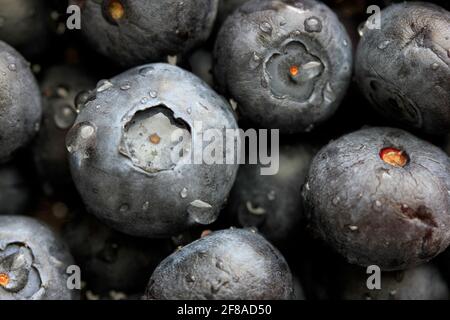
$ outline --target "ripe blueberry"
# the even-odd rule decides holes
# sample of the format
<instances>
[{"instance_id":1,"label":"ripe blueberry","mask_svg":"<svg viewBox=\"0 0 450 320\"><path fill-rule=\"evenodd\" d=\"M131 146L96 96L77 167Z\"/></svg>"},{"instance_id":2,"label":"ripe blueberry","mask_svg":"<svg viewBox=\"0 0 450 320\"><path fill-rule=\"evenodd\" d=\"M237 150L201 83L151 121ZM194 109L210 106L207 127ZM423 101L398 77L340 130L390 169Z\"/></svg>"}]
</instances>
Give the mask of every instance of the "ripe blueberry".
<instances>
[{"instance_id":1,"label":"ripe blueberry","mask_svg":"<svg viewBox=\"0 0 450 320\"><path fill-rule=\"evenodd\" d=\"M207 130L238 129L230 106L203 82L193 75L177 67L166 64L151 64L132 69L109 80L101 81L88 98L66 140L72 173L76 185L88 209L109 225L122 232L137 236L158 237L178 234L192 226L210 224L216 220L221 207L235 179L238 165L211 164L193 159L193 155L208 153L206 148L216 149L223 146L220 138L203 144L202 134ZM217 152L218 162L225 163L225 153Z\"/></svg>"},{"instance_id":2,"label":"ripe blueberry","mask_svg":"<svg viewBox=\"0 0 450 320\"><path fill-rule=\"evenodd\" d=\"M293 294L292 275L282 255L268 242L261 236L251 231L242 229L231 229L215 232L184 247L167 258L157 267L151 278L144 299L183 299L188 300L203 299L216 300L231 299L235 300L282 299L291 299Z\"/></svg>"},{"instance_id":3,"label":"ripe blueberry","mask_svg":"<svg viewBox=\"0 0 450 320\"><path fill-rule=\"evenodd\" d=\"M39 89L35 79L29 68L29 64L24 59L17 51L4 42L0 41L0 143L0 163L8 160L15 151L24 146L32 139L38 130L41 117L41 99Z\"/></svg>"},{"instance_id":4,"label":"ripe blueberry","mask_svg":"<svg viewBox=\"0 0 450 320\"><path fill-rule=\"evenodd\" d=\"M68 274L66 272L67 267L74 264L72 258L68 250L61 240L46 226L32 218L20 216L0 216L0 300L20 300L24 299L35 300L72 300L78 298L78 291L69 289L67 283Z\"/></svg>"},{"instance_id":5,"label":"ripe blueberry","mask_svg":"<svg viewBox=\"0 0 450 320\"><path fill-rule=\"evenodd\" d=\"M293 145L281 145L280 150L280 168L276 175L269 176L261 175L261 165L254 165L248 164L240 167L236 181L229 198L228 213L232 225L238 225L244 227L254 227L270 241L277 244L283 243L297 235L299 230L299 224L303 215L303 204L299 195L311 162L314 152L312 147L304 143L298 143Z\"/></svg>"},{"instance_id":6,"label":"ripe blueberry","mask_svg":"<svg viewBox=\"0 0 450 320\"><path fill-rule=\"evenodd\" d=\"M450 127L450 13L440 7L425 3L406 2L399 4L391 5L381 12L381 29L374 29L364 28L362 37L358 47L356 61L356 71L357 81L366 97L370 100L376 110L387 117L412 128L419 129L427 133L436 134L449 133Z\"/></svg>"},{"instance_id":7,"label":"ripe blueberry","mask_svg":"<svg viewBox=\"0 0 450 320\"><path fill-rule=\"evenodd\" d=\"M163 61L169 55L183 54L207 40L212 29L217 12L218 0L191 0L187 1L169 0L162 1L158 0L103 0L99 1L87 0L81 1L82 19L83 24L82 31L87 39L97 51L124 66L134 66L150 62ZM79 4L80 0L71 0L71 4Z\"/></svg>"},{"instance_id":8,"label":"ripe blueberry","mask_svg":"<svg viewBox=\"0 0 450 320\"><path fill-rule=\"evenodd\" d=\"M344 136L324 147L313 160L303 192L307 214L313 229L332 247L344 256L349 262L365 266L376 264L384 270L395 270L409 268L430 260L444 250L450 242L450 160L442 150L402 130L389 128L371 128L361 130Z\"/></svg>"},{"instance_id":9,"label":"ripe blueberry","mask_svg":"<svg viewBox=\"0 0 450 320\"><path fill-rule=\"evenodd\" d=\"M223 25L216 41L214 56L217 61L214 73L219 85L237 102L242 115L262 127L279 129L286 132L310 131L313 126L326 120L335 112L343 97L350 81L352 66L352 54L350 40L345 30L333 12L322 3L313 0L303 1L253 0L245 3L230 16Z\"/></svg>"}]
</instances>

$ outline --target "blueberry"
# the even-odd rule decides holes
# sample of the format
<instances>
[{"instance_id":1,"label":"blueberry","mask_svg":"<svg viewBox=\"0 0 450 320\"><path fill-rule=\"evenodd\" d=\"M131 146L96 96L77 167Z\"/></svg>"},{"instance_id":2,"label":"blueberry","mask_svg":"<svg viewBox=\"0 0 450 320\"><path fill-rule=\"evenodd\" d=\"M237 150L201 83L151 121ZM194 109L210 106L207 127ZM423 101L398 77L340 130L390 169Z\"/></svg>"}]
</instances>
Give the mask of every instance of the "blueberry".
<instances>
[{"instance_id":1,"label":"blueberry","mask_svg":"<svg viewBox=\"0 0 450 320\"><path fill-rule=\"evenodd\" d=\"M222 27L217 38L214 53L217 63L215 67L215 76L223 91L227 91L239 106L239 110L244 117L265 128L276 128L286 132L308 131L331 116L335 112L343 97L350 81L352 66L352 56L350 40L344 28L330 9L321 3L313 0L295 1L252 0L245 3L228 18Z\"/></svg>"},{"instance_id":2,"label":"blueberry","mask_svg":"<svg viewBox=\"0 0 450 320\"><path fill-rule=\"evenodd\" d=\"M363 36L358 47L356 61L356 72L357 80L364 94L371 102L376 110L387 117L398 122L430 134L449 133L450 127L450 13L435 5L424 3L406 3L392 5L383 10L381 14L381 29L370 29L366 27L363 31Z\"/></svg>"},{"instance_id":3,"label":"blueberry","mask_svg":"<svg viewBox=\"0 0 450 320\"><path fill-rule=\"evenodd\" d=\"M20 300L24 299L37 300L72 300L78 298L78 291L68 289L68 275L66 271L67 267L73 264L72 257L63 242L46 226L34 219L21 216L0 216L0 300Z\"/></svg>"},{"instance_id":4,"label":"blueberry","mask_svg":"<svg viewBox=\"0 0 450 320\"><path fill-rule=\"evenodd\" d=\"M210 224L216 220L222 205L235 179L238 165L199 163L197 155L208 148L220 148L222 141L203 143L201 136L207 129L238 129L230 106L203 82L193 75L177 67L165 64L151 64L132 69L110 80L100 81L93 97L88 99L66 139L72 174L76 185L89 210L115 229L135 236L158 237L175 235L193 226ZM225 163L224 154L217 153L218 161ZM201 125L196 127L194 122Z\"/></svg>"},{"instance_id":5,"label":"blueberry","mask_svg":"<svg viewBox=\"0 0 450 320\"><path fill-rule=\"evenodd\" d=\"M158 0L105 0L101 1L87 0L83 1L77 0L71 0L70 3L81 5L82 31L87 39L98 52L114 60L121 65L128 66L134 66L149 62L162 61L169 55L183 54L207 40L212 29L217 12L218 0L191 0L187 1L169 0L162 1Z\"/></svg>"},{"instance_id":6,"label":"blueberry","mask_svg":"<svg viewBox=\"0 0 450 320\"><path fill-rule=\"evenodd\" d=\"M314 150L310 145L303 143L298 143L293 145L282 145L279 150L280 160L280 167L277 175L261 175L261 165L254 165L248 164L240 167L236 181L229 198L228 213L231 219L231 224L246 227L255 227L270 241L277 244L284 243L291 239L298 234L303 208L300 192L314 154Z\"/></svg>"},{"instance_id":7,"label":"blueberry","mask_svg":"<svg viewBox=\"0 0 450 320\"><path fill-rule=\"evenodd\" d=\"M35 79L29 68L29 64L24 59L17 51L4 42L0 41L0 148L0 163L8 160L12 154L20 148L26 145L34 136L39 128L39 123L41 116L41 106L40 93Z\"/></svg>"},{"instance_id":8,"label":"blueberry","mask_svg":"<svg viewBox=\"0 0 450 320\"><path fill-rule=\"evenodd\" d=\"M7 42L26 56L33 56L41 53L45 50L49 35L49 26L48 24L50 16L48 8L46 6L46 1L38 0L2 0L0 7L0 40Z\"/></svg>"},{"instance_id":9,"label":"blueberry","mask_svg":"<svg viewBox=\"0 0 450 320\"><path fill-rule=\"evenodd\" d=\"M384 128L368 128L346 135L329 144L320 151L313 160L303 192L305 205L312 228L331 246L345 257L349 262L365 266L375 264L386 270L395 270L409 268L431 259L444 250L450 242L450 160L442 150L400 129Z\"/></svg>"},{"instance_id":10,"label":"blueberry","mask_svg":"<svg viewBox=\"0 0 450 320\"><path fill-rule=\"evenodd\" d=\"M144 299L176 299L190 300L201 299L216 300L231 299L235 300L282 299L292 299L293 290L292 277L289 268L281 254L268 242L261 236L248 230L238 229L231 229L213 233L184 247L167 258L157 267L150 280Z\"/></svg>"},{"instance_id":11,"label":"blueberry","mask_svg":"<svg viewBox=\"0 0 450 320\"><path fill-rule=\"evenodd\" d=\"M84 214L78 214L64 229L64 236L75 258L81 269L83 278L88 288L98 293L105 293L111 290L131 293L143 290L146 282L153 271L160 262L173 251L170 240L153 240L134 238L115 231L102 224L92 217Z\"/></svg>"},{"instance_id":12,"label":"blueberry","mask_svg":"<svg viewBox=\"0 0 450 320\"><path fill-rule=\"evenodd\" d=\"M369 290L367 286L367 281L371 274L367 274L366 269L348 265L337 274L339 281L338 298L348 300L448 300L449 296L448 288L438 268L431 264L425 264L414 268L403 271L382 272L380 281L381 289Z\"/></svg>"},{"instance_id":13,"label":"blueberry","mask_svg":"<svg viewBox=\"0 0 450 320\"><path fill-rule=\"evenodd\" d=\"M65 189L68 185L72 183L65 144L65 135L72 126L77 116L77 109L75 105L75 100L79 93L91 88L95 86L95 80L81 69L73 66L65 65L58 65L47 70L43 77L41 84L41 90L43 94L43 117L40 131L33 146L33 153L36 166L41 177L48 185L53 187L56 191Z\"/></svg>"},{"instance_id":14,"label":"blueberry","mask_svg":"<svg viewBox=\"0 0 450 320\"><path fill-rule=\"evenodd\" d=\"M26 178L18 167L12 164L9 164L0 166L0 215L9 215L24 214L29 204L31 197L31 191Z\"/></svg>"}]
</instances>

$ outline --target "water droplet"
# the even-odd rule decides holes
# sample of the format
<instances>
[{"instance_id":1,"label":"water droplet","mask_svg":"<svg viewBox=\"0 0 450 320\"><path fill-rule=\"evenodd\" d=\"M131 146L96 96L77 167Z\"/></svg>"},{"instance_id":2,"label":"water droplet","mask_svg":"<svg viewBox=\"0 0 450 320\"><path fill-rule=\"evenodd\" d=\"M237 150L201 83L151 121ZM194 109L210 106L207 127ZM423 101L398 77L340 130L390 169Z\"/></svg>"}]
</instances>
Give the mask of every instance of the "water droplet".
<instances>
[{"instance_id":1,"label":"water droplet","mask_svg":"<svg viewBox=\"0 0 450 320\"><path fill-rule=\"evenodd\" d=\"M224 268L224 265L222 261L218 260L216 263L216 267L221 270L225 269Z\"/></svg>"},{"instance_id":2,"label":"water droplet","mask_svg":"<svg viewBox=\"0 0 450 320\"><path fill-rule=\"evenodd\" d=\"M332 88L330 83L328 82L325 88L324 93L324 100L329 103L335 102L336 96L333 89Z\"/></svg>"},{"instance_id":3,"label":"water droplet","mask_svg":"<svg viewBox=\"0 0 450 320\"><path fill-rule=\"evenodd\" d=\"M126 91L130 89L131 87L132 86L128 83L123 84L120 88L121 90Z\"/></svg>"},{"instance_id":4,"label":"water droplet","mask_svg":"<svg viewBox=\"0 0 450 320\"><path fill-rule=\"evenodd\" d=\"M122 204L119 209L120 212L123 213L127 212L129 209L129 205L127 204Z\"/></svg>"},{"instance_id":5,"label":"water droplet","mask_svg":"<svg viewBox=\"0 0 450 320\"><path fill-rule=\"evenodd\" d=\"M102 80L98 83L97 88L97 92L101 93L113 87L113 84L108 80Z\"/></svg>"},{"instance_id":6,"label":"water droplet","mask_svg":"<svg viewBox=\"0 0 450 320\"><path fill-rule=\"evenodd\" d=\"M149 99L146 97L144 97L140 100L141 104L146 104L147 103Z\"/></svg>"},{"instance_id":7,"label":"water droplet","mask_svg":"<svg viewBox=\"0 0 450 320\"><path fill-rule=\"evenodd\" d=\"M183 198L183 199L187 197L188 192L187 188L183 188L181 192L180 193L181 198Z\"/></svg>"},{"instance_id":8,"label":"water droplet","mask_svg":"<svg viewBox=\"0 0 450 320\"><path fill-rule=\"evenodd\" d=\"M273 29L270 23L268 22L264 22L259 26L261 31L263 31L263 32L268 34L272 34Z\"/></svg>"},{"instance_id":9,"label":"water droplet","mask_svg":"<svg viewBox=\"0 0 450 320\"><path fill-rule=\"evenodd\" d=\"M319 18L313 16L305 20L304 24L306 32L320 32L322 29L322 23Z\"/></svg>"},{"instance_id":10,"label":"water droplet","mask_svg":"<svg viewBox=\"0 0 450 320\"><path fill-rule=\"evenodd\" d=\"M344 40L343 44L346 48L348 45L348 41L346 40Z\"/></svg>"},{"instance_id":11,"label":"water droplet","mask_svg":"<svg viewBox=\"0 0 450 320\"><path fill-rule=\"evenodd\" d=\"M312 132L314 130L315 126L314 124L310 124L305 130L306 133Z\"/></svg>"},{"instance_id":12,"label":"water droplet","mask_svg":"<svg viewBox=\"0 0 450 320\"><path fill-rule=\"evenodd\" d=\"M192 113L192 109L190 107L187 109L187 113L190 114Z\"/></svg>"},{"instance_id":13,"label":"water droplet","mask_svg":"<svg viewBox=\"0 0 450 320\"><path fill-rule=\"evenodd\" d=\"M216 220L217 218L217 214L213 207L208 203L205 202L201 200L195 200L188 205L187 211L189 215L196 223L201 224L210 224Z\"/></svg>"},{"instance_id":14,"label":"water droplet","mask_svg":"<svg viewBox=\"0 0 450 320\"><path fill-rule=\"evenodd\" d=\"M143 204L142 209L143 211L147 211L149 208L150 203L147 201Z\"/></svg>"},{"instance_id":15,"label":"water droplet","mask_svg":"<svg viewBox=\"0 0 450 320\"><path fill-rule=\"evenodd\" d=\"M305 186L305 189L308 191L310 191L310 186L308 181Z\"/></svg>"},{"instance_id":16,"label":"water droplet","mask_svg":"<svg viewBox=\"0 0 450 320\"><path fill-rule=\"evenodd\" d=\"M349 226L349 229L352 231L357 231L358 229L358 227L353 225Z\"/></svg>"},{"instance_id":17,"label":"water droplet","mask_svg":"<svg viewBox=\"0 0 450 320\"><path fill-rule=\"evenodd\" d=\"M69 93L69 90L65 87L60 85L56 88L56 92L57 96L61 98L65 98L68 97Z\"/></svg>"},{"instance_id":18,"label":"water droplet","mask_svg":"<svg viewBox=\"0 0 450 320\"><path fill-rule=\"evenodd\" d=\"M248 212L254 215L258 215L258 216L267 214L266 213L266 211L264 208L257 206L254 205L251 201L247 201L246 203L246 207Z\"/></svg>"},{"instance_id":19,"label":"water droplet","mask_svg":"<svg viewBox=\"0 0 450 320\"><path fill-rule=\"evenodd\" d=\"M139 74L144 77L148 75L154 71L154 67L150 66L146 66L148 67L143 67L140 69L139 70Z\"/></svg>"},{"instance_id":20,"label":"water droplet","mask_svg":"<svg viewBox=\"0 0 450 320\"><path fill-rule=\"evenodd\" d=\"M85 107L87 103L96 99L95 91L82 91L76 95L75 100L75 102L74 100L76 110L79 112L80 111Z\"/></svg>"},{"instance_id":21,"label":"water droplet","mask_svg":"<svg viewBox=\"0 0 450 320\"><path fill-rule=\"evenodd\" d=\"M12 63L8 65L8 69L11 71L15 72L17 69L17 67L15 63Z\"/></svg>"},{"instance_id":22,"label":"water droplet","mask_svg":"<svg viewBox=\"0 0 450 320\"><path fill-rule=\"evenodd\" d=\"M381 207L382 203L378 200L375 201L375 206L380 207Z\"/></svg>"},{"instance_id":23,"label":"water droplet","mask_svg":"<svg viewBox=\"0 0 450 320\"><path fill-rule=\"evenodd\" d=\"M337 196L333 198L332 201L333 205L338 205L340 201L341 200L339 196Z\"/></svg>"},{"instance_id":24,"label":"water droplet","mask_svg":"<svg viewBox=\"0 0 450 320\"><path fill-rule=\"evenodd\" d=\"M254 52L250 61L250 67L251 69L255 69L260 65L262 58L255 52Z\"/></svg>"},{"instance_id":25,"label":"water droplet","mask_svg":"<svg viewBox=\"0 0 450 320\"><path fill-rule=\"evenodd\" d=\"M357 30L360 37L361 37L365 34L364 33L366 22L361 22L363 23L360 23Z\"/></svg>"},{"instance_id":26,"label":"water droplet","mask_svg":"<svg viewBox=\"0 0 450 320\"><path fill-rule=\"evenodd\" d=\"M156 98L158 95L158 93L156 91L152 90L149 92L150 97L152 98Z\"/></svg>"},{"instance_id":27,"label":"water droplet","mask_svg":"<svg viewBox=\"0 0 450 320\"><path fill-rule=\"evenodd\" d=\"M54 115L54 121L57 127L64 130L72 126L75 120L77 115L75 111L69 106L68 105L64 105L64 106L56 108Z\"/></svg>"},{"instance_id":28,"label":"water droplet","mask_svg":"<svg viewBox=\"0 0 450 320\"><path fill-rule=\"evenodd\" d=\"M276 197L276 194L274 190L272 190L268 193L267 197L270 201L274 201Z\"/></svg>"},{"instance_id":29,"label":"water droplet","mask_svg":"<svg viewBox=\"0 0 450 320\"><path fill-rule=\"evenodd\" d=\"M95 130L91 125L83 125L80 130L80 137L83 139L88 139L94 134Z\"/></svg>"},{"instance_id":30,"label":"water droplet","mask_svg":"<svg viewBox=\"0 0 450 320\"><path fill-rule=\"evenodd\" d=\"M431 67L433 70L437 70L439 68L439 64L437 63L433 63L431 66Z\"/></svg>"},{"instance_id":31,"label":"water droplet","mask_svg":"<svg viewBox=\"0 0 450 320\"><path fill-rule=\"evenodd\" d=\"M381 50L387 49L386 48L389 46L390 42L389 40L386 40L382 42L378 45L378 48Z\"/></svg>"},{"instance_id":32,"label":"water droplet","mask_svg":"<svg viewBox=\"0 0 450 320\"><path fill-rule=\"evenodd\" d=\"M186 281L190 283L196 282L194 281L196 280L194 276L189 274L189 275L186 276Z\"/></svg>"},{"instance_id":33,"label":"water droplet","mask_svg":"<svg viewBox=\"0 0 450 320\"><path fill-rule=\"evenodd\" d=\"M171 65L177 65L177 62L178 58L175 54L175 56L169 56L171 55L167 56L167 62Z\"/></svg>"}]
</instances>

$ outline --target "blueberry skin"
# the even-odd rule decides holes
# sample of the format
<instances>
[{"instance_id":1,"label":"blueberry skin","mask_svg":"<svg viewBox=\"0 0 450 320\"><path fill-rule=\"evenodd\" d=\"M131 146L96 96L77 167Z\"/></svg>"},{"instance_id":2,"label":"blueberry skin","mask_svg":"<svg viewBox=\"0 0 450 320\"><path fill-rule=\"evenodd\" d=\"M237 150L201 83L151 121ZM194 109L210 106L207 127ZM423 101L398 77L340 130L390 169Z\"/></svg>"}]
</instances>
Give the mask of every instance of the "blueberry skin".
<instances>
[{"instance_id":1,"label":"blueberry skin","mask_svg":"<svg viewBox=\"0 0 450 320\"><path fill-rule=\"evenodd\" d=\"M340 282L338 298L346 300L448 300L449 294L447 285L438 268L432 264L428 263L414 268L402 271L381 272L381 290L369 290L367 287L367 280L370 275L366 273L366 269L348 265L338 274Z\"/></svg>"},{"instance_id":2,"label":"blueberry skin","mask_svg":"<svg viewBox=\"0 0 450 320\"><path fill-rule=\"evenodd\" d=\"M245 3L228 18L223 25L216 41L214 56L217 61L214 72L218 83L223 91L227 91L237 103L243 116L264 128L275 128L287 133L313 130L314 126L328 119L337 109L349 85L352 69L352 54L350 40L344 28L330 9L321 3L312 0L296 1L253 0ZM291 73L291 67L298 67L297 72Z\"/></svg>"},{"instance_id":3,"label":"blueberry skin","mask_svg":"<svg viewBox=\"0 0 450 320\"><path fill-rule=\"evenodd\" d=\"M29 68L29 64L24 59L17 51L4 42L0 41L0 143L0 162L4 162L9 159L15 151L29 143L39 129L39 122L41 118L42 109L39 89L35 79Z\"/></svg>"},{"instance_id":4,"label":"blueberry skin","mask_svg":"<svg viewBox=\"0 0 450 320\"><path fill-rule=\"evenodd\" d=\"M169 158L172 152L171 134L178 130L189 135L193 132L203 133L208 129L237 129L237 123L229 105L203 82L192 74L177 67L166 64L151 64L132 69L107 81L101 81L81 111L66 140L73 179L88 209L111 227L130 235L146 237L164 237L178 234L192 226L206 225L215 221L236 177L238 164L189 164L187 160L192 157L192 150L202 150L201 139L195 138L193 147L183 144L183 158L175 165ZM194 129L194 121L202 121L202 129ZM203 147L219 145L206 142Z\"/></svg>"},{"instance_id":5,"label":"blueberry skin","mask_svg":"<svg viewBox=\"0 0 450 320\"><path fill-rule=\"evenodd\" d=\"M20 216L0 216L0 272L9 276L9 283L5 286L0 286L0 300L77 300L79 295L79 291L68 289L67 284L68 275L66 271L67 267L73 265L73 260L65 244L45 225L32 218Z\"/></svg>"},{"instance_id":6,"label":"blueberry skin","mask_svg":"<svg viewBox=\"0 0 450 320\"><path fill-rule=\"evenodd\" d=\"M450 13L440 7L426 3L412 3L407 2L389 6L381 12L381 30L371 30L366 27L358 47L356 58L356 77L362 91L376 110L390 119L407 126L431 134L441 134L450 132Z\"/></svg>"},{"instance_id":7,"label":"blueberry skin","mask_svg":"<svg viewBox=\"0 0 450 320\"><path fill-rule=\"evenodd\" d=\"M228 16L234 12L237 8L249 0L219 0L219 5L217 17L217 21L220 25L225 21Z\"/></svg>"},{"instance_id":8,"label":"blueberry skin","mask_svg":"<svg viewBox=\"0 0 450 320\"><path fill-rule=\"evenodd\" d=\"M387 271L409 268L430 260L444 250L450 244L450 207L449 202L450 192L450 160L442 150L402 130L389 128L368 128L346 135L324 147L313 160L303 192L305 207L311 226L322 239L347 259L351 263L366 266L374 264ZM396 167L383 161L380 156L380 150L391 147L400 149L408 155L410 161L403 167Z\"/></svg>"},{"instance_id":9,"label":"blueberry skin","mask_svg":"<svg viewBox=\"0 0 450 320\"><path fill-rule=\"evenodd\" d=\"M19 168L12 164L8 164L0 166L0 215L11 215L24 214L28 206L31 199L31 191L26 178L21 172Z\"/></svg>"},{"instance_id":10,"label":"blueberry skin","mask_svg":"<svg viewBox=\"0 0 450 320\"><path fill-rule=\"evenodd\" d=\"M48 23L50 19L49 11L46 7L46 1L38 0L2 0L0 3L0 40L5 41L26 56L33 56L41 53L45 50L49 35L49 27Z\"/></svg>"},{"instance_id":11,"label":"blueberry skin","mask_svg":"<svg viewBox=\"0 0 450 320\"><path fill-rule=\"evenodd\" d=\"M261 175L261 165L255 165L247 164L240 167L237 177L229 198L227 210L232 225L236 225L244 227L254 227L271 242L277 244L284 243L298 235L299 226L303 216L303 206L301 196L301 188L304 182L314 155L313 147L305 143L299 143L292 145L280 145L280 165L279 172L275 175L269 176Z\"/></svg>"},{"instance_id":12,"label":"blueberry skin","mask_svg":"<svg viewBox=\"0 0 450 320\"><path fill-rule=\"evenodd\" d=\"M158 266L150 279L144 299L149 300L272 300L292 299L293 295L293 289L292 276L288 266L283 257L274 247L261 236L251 231L242 229L231 229L215 232L184 247L167 258Z\"/></svg>"},{"instance_id":13,"label":"blueberry skin","mask_svg":"<svg viewBox=\"0 0 450 320\"><path fill-rule=\"evenodd\" d=\"M77 108L75 104L75 99L80 92L90 89L95 86L96 81L82 69L74 66L64 65L58 65L50 68L46 71L40 84L43 97L43 115L40 131L33 144L33 158L40 177L51 187L57 191L66 189L72 182L68 160L67 150L65 144L65 138L66 134L73 124L77 116Z\"/></svg>"},{"instance_id":14,"label":"blueberry skin","mask_svg":"<svg viewBox=\"0 0 450 320\"><path fill-rule=\"evenodd\" d=\"M161 261L173 252L171 241L164 239L160 240L135 238L122 234L107 227L89 215L80 214L65 227L63 234L77 263L81 269L83 278L88 288L98 293L107 292L111 290L128 292L142 292L149 277L153 271Z\"/></svg>"},{"instance_id":15,"label":"blueberry skin","mask_svg":"<svg viewBox=\"0 0 450 320\"><path fill-rule=\"evenodd\" d=\"M87 0L70 0L71 4L81 5L82 31L94 49L105 56L110 58L120 65L129 67L151 62L164 61L168 55L184 54L206 41L212 30L218 7L218 0L191 0L187 1L171 0L105 0L101 1ZM118 3L123 7L123 17L115 20L109 15L109 4Z\"/></svg>"}]
</instances>

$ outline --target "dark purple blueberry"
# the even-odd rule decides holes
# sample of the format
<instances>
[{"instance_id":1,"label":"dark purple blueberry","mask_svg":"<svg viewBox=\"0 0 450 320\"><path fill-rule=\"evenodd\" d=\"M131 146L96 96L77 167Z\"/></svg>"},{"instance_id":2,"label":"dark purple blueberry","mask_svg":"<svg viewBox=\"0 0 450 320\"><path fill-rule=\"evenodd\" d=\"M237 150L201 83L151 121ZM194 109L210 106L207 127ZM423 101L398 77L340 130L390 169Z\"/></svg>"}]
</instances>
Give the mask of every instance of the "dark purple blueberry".
<instances>
[{"instance_id":1,"label":"dark purple blueberry","mask_svg":"<svg viewBox=\"0 0 450 320\"><path fill-rule=\"evenodd\" d=\"M215 232L184 247L167 258L158 266L150 279L144 299L151 300L194 300L198 299L217 300L270 300L289 299L293 298L293 289L292 276L288 266L283 257L272 245L260 235L246 229L231 229Z\"/></svg>"},{"instance_id":2,"label":"dark purple blueberry","mask_svg":"<svg viewBox=\"0 0 450 320\"><path fill-rule=\"evenodd\" d=\"M166 64L151 64L132 69L109 80L101 81L83 107L73 127L69 132L66 140L73 179L88 209L107 224L120 231L134 236L161 237L176 235L194 226L207 225L215 221L235 179L238 164L218 164L217 162L225 163L225 153L217 153L215 159L219 158L215 164L197 161L193 154L208 153L206 148L222 150L223 145L220 139L204 142L201 136L208 130L237 129L237 124L230 106L202 81L190 73L177 67Z\"/></svg>"},{"instance_id":3,"label":"dark purple blueberry","mask_svg":"<svg viewBox=\"0 0 450 320\"><path fill-rule=\"evenodd\" d=\"M387 271L409 268L430 260L444 250L450 242L450 159L442 150L402 130L389 128L368 128L346 135L330 143L319 152L314 159L303 192L305 205L311 226L323 240L340 253L351 263L367 266L374 264Z\"/></svg>"},{"instance_id":4,"label":"dark purple blueberry","mask_svg":"<svg viewBox=\"0 0 450 320\"><path fill-rule=\"evenodd\" d=\"M14 152L28 144L39 129L39 124L42 112L40 92L35 79L29 67L29 63L13 48L4 42L0 41L0 162L4 162L10 158Z\"/></svg>"},{"instance_id":5,"label":"dark purple blueberry","mask_svg":"<svg viewBox=\"0 0 450 320\"><path fill-rule=\"evenodd\" d=\"M230 194L227 210L231 225L236 225L244 227L254 227L270 241L277 244L284 243L294 238L298 235L303 214L303 206L301 196L301 189L314 154L314 148L304 143L291 145L281 145L279 152L279 172L274 175L261 175L262 165L255 165L247 164L240 167L235 184Z\"/></svg>"},{"instance_id":6,"label":"dark purple blueberry","mask_svg":"<svg viewBox=\"0 0 450 320\"><path fill-rule=\"evenodd\" d=\"M399 4L392 5L381 11L381 29L371 29L366 26L362 31L363 35L358 47L356 59L356 77L362 91L377 111L388 118L411 128L418 129L431 134L441 134L450 132L450 13L442 8L425 2L406 2Z\"/></svg>"},{"instance_id":7,"label":"dark purple blueberry","mask_svg":"<svg viewBox=\"0 0 450 320\"><path fill-rule=\"evenodd\" d=\"M171 0L102 0L98 1L90 0L71 0L70 4L77 4L81 6L82 31L94 49L123 66L136 66L144 63L165 61L168 55L174 55L183 54L200 45L208 38L212 30L218 7L218 0L191 0L187 1Z\"/></svg>"},{"instance_id":8,"label":"dark purple blueberry","mask_svg":"<svg viewBox=\"0 0 450 320\"><path fill-rule=\"evenodd\" d=\"M67 268L73 264L73 260L65 244L45 225L32 218L20 216L0 216L0 300L74 300L78 298L79 292L68 288L68 277Z\"/></svg>"},{"instance_id":9,"label":"dark purple blueberry","mask_svg":"<svg viewBox=\"0 0 450 320\"><path fill-rule=\"evenodd\" d=\"M215 76L222 90L228 93L238 104L238 109L243 116L262 127L279 129L286 132L310 131L318 124L329 118L337 109L349 85L352 67L352 54L350 40L344 28L330 9L320 2L312 0L297 1L252 0L239 7L223 24L216 41L214 56L217 62L215 66Z\"/></svg>"}]
</instances>

